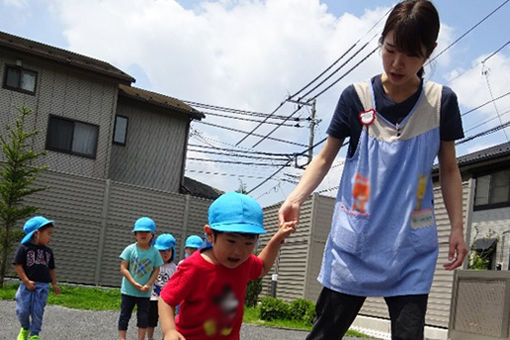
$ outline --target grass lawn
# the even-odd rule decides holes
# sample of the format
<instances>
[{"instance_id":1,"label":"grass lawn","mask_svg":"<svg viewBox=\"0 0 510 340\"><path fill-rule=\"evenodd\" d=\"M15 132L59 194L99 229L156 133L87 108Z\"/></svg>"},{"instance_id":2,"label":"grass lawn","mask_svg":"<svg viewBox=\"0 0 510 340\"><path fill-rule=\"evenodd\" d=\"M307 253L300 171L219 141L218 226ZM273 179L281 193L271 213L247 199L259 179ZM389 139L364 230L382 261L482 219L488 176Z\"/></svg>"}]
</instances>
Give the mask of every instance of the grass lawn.
<instances>
[{"instance_id":1,"label":"grass lawn","mask_svg":"<svg viewBox=\"0 0 510 340\"><path fill-rule=\"evenodd\" d=\"M286 328L307 330L311 330L311 325L302 321L294 320L275 320L269 321L261 320L259 316L259 309L252 307L245 307L243 322L246 323L258 325L271 327ZM362 337L368 337L368 336L359 332L353 330L349 330L345 335L347 336Z\"/></svg>"},{"instance_id":2,"label":"grass lawn","mask_svg":"<svg viewBox=\"0 0 510 340\"><path fill-rule=\"evenodd\" d=\"M62 293L56 297L51 290L48 299L48 304L64 306L69 308L89 310L120 310L120 290L111 288L86 287L82 286L59 285ZM280 320L268 321L260 320L259 315L259 309L253 308L245 308L243 322L251 324L260 325L271 327L289 328L296 329L310 330L311 326L301 321L291 320ZM0 288L0 300L13 300L19 284L4 284L3 288ZM350 330L346 335L362 337L366 337L366 335Z\"/></svg>"}]
</instances>

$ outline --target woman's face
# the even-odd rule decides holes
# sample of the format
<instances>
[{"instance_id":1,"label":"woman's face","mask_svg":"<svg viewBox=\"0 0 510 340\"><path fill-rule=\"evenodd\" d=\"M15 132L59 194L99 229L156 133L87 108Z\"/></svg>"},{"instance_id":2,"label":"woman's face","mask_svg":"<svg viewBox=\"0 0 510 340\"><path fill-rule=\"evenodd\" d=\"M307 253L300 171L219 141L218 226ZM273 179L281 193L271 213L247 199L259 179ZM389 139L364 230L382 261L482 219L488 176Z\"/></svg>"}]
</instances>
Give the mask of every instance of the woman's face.
<instances>
[{"instance_id":1,"label":"woman's face","mask_svg":"<svg viewBox=\"0 0 510 340\"><path fill-rule=\"evenodd\" d=\"M394 32L390 31L384 39L382 46L382 57L384 70L390 83L395 86L402 86L414 84L419 80L417 74L425 62L425 57L419 56L411 56L399 50L396 46L394 40Z\"/></svg>"}]
</instances>

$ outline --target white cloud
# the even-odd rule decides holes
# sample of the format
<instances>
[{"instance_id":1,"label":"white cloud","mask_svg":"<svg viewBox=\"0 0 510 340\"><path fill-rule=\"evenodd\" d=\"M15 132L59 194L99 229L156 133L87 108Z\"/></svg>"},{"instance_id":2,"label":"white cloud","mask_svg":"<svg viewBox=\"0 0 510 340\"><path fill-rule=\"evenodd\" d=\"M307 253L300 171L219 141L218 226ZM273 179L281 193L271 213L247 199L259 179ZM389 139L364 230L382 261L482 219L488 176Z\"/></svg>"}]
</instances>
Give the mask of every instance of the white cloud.
<instances>
[{"instance_id":1,"label":"white cloud","mask_svg":"<svg viewBox=\"0 0 510 340\"><path fill-rule=\"evenodd\" d=\"M270 112L289 94L293 93L316 76L350 47L358 38L363 37L351 54L375 35L370 45L325 84L330 83L348 70L377 45L378 36L384 21L368 34L364 34L387 12L388 8L368 9L360 18L347 13L338 18L327 11L327 7L318 0L227 0L200 3L191 10L185 9L176 0L95 0L81 1L51 0L54 10L60 19L71 50L109 62L125 70L135 65L147 75L153 90L175 97L199 102L262 112ZM377 52L338 84L318 99L316 117L323 120L316 130L316 141L323 138L341 90L354 81L366 79L382 71L380 54ZM232 171L266 177L277 168L255 167L249 169L208 163L198 165L209 171L232 173ZM233 145L242 135L195 124L205 136ZM239 181L219 176L202 175L193 177L224 190L236 190ZM279 129L274 137L308 144L308 129ZM267 140L260 145L261 149L288 153L302 151L303 147L288 145ZM208 116L205 121L251 131L253 123L229 120ZM451 29L443 27L439 46L446 46L451 40ZM334 173L321 187L338 185L339 173ZM288 104L278 114L289 114L296 106ZM278 190L287 192L294 186L283 183ZM258 139L252 138L242 145L249 148ZM260 180L246 181L249 188L257 184ZM268 191L275 182L271 181L261 192ZM448 58L441 58L440 66L449 62ZM261 134L270 130L270 126L257 131ZM303 109L303 118L310 114ZM334 66L339 67L347 57Z\"/></svg>"},{"instance_id":2,"label":"white cloud","mask_svg":"<svg viewBox=\"0 0 510 340\"><path fill-rule=\"evenodd\" d=\"M19 8L27 8L28 6L28 0L3 0L4 5Z\"/></svg>"}]
</instances>

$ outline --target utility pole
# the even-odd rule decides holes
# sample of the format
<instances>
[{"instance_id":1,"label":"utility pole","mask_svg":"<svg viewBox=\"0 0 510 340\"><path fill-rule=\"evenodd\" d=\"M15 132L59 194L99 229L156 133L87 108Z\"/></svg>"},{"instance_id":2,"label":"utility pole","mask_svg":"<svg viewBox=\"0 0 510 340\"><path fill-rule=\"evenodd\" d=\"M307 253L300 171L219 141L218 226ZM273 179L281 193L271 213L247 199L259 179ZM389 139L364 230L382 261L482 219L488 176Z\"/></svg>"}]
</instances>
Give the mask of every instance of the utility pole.
<instances>
[{"instance_id":1,"label":"utility pole","mask_svg":"<svg viewBox=\"0 0 510 340\"><path fill-rule=\"evenodd\" d=\"M316 124L321 121L315 119L316 115L316 99L310 102L305 100L301 101L302 100L293 100L289 99L286 101L300 105L305 105L311 107L311 116L307 119L310 123L309 128L310 126L309 143L308 156L308 160L306 164L298 165L296 158L295 165L299 168L303 168L310 163L313 157L314 134Z\"/></svg>"},{"instance_id":2,"label":"utility pole","mask_svg":"<svg viewBox=\"0 0 510 340\"><path fill-rule=\"evenodd\" d=\"M317 123L315 119L316 113L316 99L314 99L312 103L311 109L310 126L309 142L308 159L308 164L312 161L313 155L314 135L314 131L316 123Z\"/></svg>"}]
</instances>

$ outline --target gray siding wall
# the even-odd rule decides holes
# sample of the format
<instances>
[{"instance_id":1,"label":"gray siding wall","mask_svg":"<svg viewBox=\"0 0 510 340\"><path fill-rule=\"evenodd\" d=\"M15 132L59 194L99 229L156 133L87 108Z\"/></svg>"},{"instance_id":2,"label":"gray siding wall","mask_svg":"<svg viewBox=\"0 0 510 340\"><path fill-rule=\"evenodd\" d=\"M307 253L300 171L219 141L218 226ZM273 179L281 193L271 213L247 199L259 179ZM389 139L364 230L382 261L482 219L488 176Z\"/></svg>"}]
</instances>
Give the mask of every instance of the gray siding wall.
<instances>
[{"instance_id":1,"label":"gray siding wall","mask_svg":"<svg viewBox=\"0 0 510 340\"><path fill-rule=\"evenodd\" d=\"M112 181L62 173L49 170L42 173L38 179L38 185L49 185L49 189L30 196L26 203L40 207L39 213L55 221L56 226L50 246L55 253L57 278L61 282L68 282L84 284L97 284L105 286L119 286L121 281L119 255L125 247L135 241L131 231L135 220L142 216L150 216L157 224L156 236L165 233L172 233L177 240L176 251L176 262L181 258L183 241L189 231L200 235L204 225L207 221L207 209L211 201L190 196L144 188ZM18 228L22 228L21 221Z\"/></svg>"},{"instance_id":2,"label":"gray siding wall","mask_svg":"<svg viewBox=\"0 0 510 340\"><path fill-rule=\"evenodd\" d=\"M328 237L331 227L331 222L336 199L331 197L321 196L317 194L313 194L312 226L310 240L310 249L308 261L307 280L307 285L304 298L314 301L316 301L320 293L322 286L317 280L321 268L325 243Z\"/></svg>"},{"instance_id":3,"label":"gray siding wall","mask_svg":"<svg viewBox=\"0 0 510 340\"><path fill-rule=\"evenodd\" d=\"M271 284L272 274L278 274L277 289L276 297L289 301L304 297L307 273L306 272L308 258L309 244L309 237L311 225L311 212L312 204L309 198L302 206L300 219L300 223L297 229L285 242L281 247L280 252L272 268L262 281L263 288L260 296L271 296ZM278 227L278 219L277 215L280 204L264 208L264 227L267 233L260 237L258 251L262 250L269 240L274 234Z\"/></svg>"},{"instance_id":4,"label":"gray siding wall","mask_svg":"<svg viewBox=\"0 0 510 340\"><path fill-rule=\"evenodd\" d=\"M185 148L187 141L188 120L177 115L175 117L156 109L151 110L149 105L142 105L128 99L120 98L116 114L128 117L128 128L126 146L113 144L110 169L110 179L165 191L179 192Z\"/></svg>"},{"instance_id":5,"label":"gray siding wall","mask_svg":"<svg viewBox=\"0 0 510 340\"><path fill-rule=\"evenodd\" d=\"M25 56L21 57L3 51L0 55L0 79L3 83L6 64L14 65L18 58L22 59L24 68L37 72L37 80L35 96L6 89L0 87L0 132L3 131L5 123L11 123L17 115L16 107L26 104L35 113L27 125L27 129L36 129L41 132L33 139L34 150L44 150L49 116L51 114L100 126L99 131L96 160L88 158L54 151L48 151L47 155L36 161L39 164L48 165L50 169L98 178L106 178L108 174L109 152L111 143L113 115L116 104L118 84L102 77L93 77L89 74L79 72L65 66L33 59Z\"/></svg>"},{"instance_id":6,"label":"gray siding wall","mask_svg":"<svg viewBox=\"0 0 510 340\"><path fill-rule=\"evenodd\" d=\"M472 217L472 232L469 245L473 244L475 238L483 238L487 237L492 238L498 238L497 249L494 264L501 263L503 270L509 270L510 252L510 207L493 209L474 211ZM479 234L476 236L475 225L478 229Z\"/></svg>"}]
</instances>

